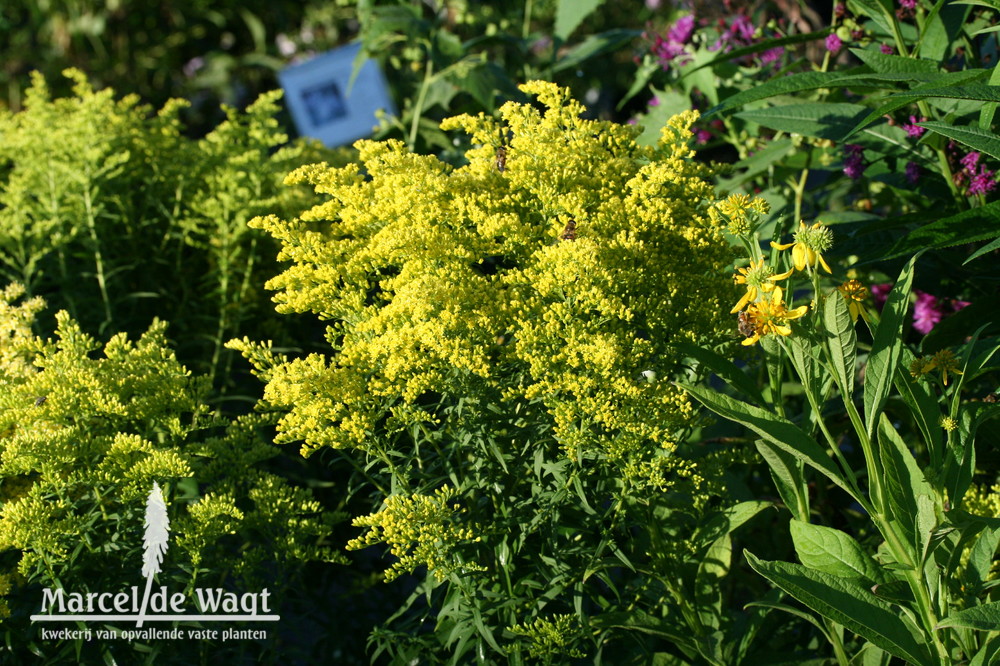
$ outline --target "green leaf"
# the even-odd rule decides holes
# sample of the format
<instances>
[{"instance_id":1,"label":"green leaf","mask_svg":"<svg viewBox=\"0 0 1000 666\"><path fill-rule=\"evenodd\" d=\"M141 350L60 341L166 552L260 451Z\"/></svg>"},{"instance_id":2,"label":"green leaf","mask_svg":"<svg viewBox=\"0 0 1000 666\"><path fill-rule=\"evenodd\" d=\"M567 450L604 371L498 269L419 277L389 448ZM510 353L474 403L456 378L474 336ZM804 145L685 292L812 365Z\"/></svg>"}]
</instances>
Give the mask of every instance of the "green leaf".
<instances>
[{"instance_id":1,"label":"green leaf","mask_svg":"<svg viewBox=\"0 0 1000 666\"><path fill-rule=\"evenodd\" d=\"M914 98L935 98L962 99L989 102L1000 102L1000 86L988 85L967 85L965 86L952 86L941 88L926 88L905 92L894 93L889 97L896 98Z\"/></svg>"},{"instance_id":2,"label":"green leaf","mask_svg":"<svg viewBox=\"0 0 1000 666\"><path fill-rule=\"evenodd\" d=\"M714 515L701 527L691 541L697 549L705 548L725 536L730 534L764 510L773 506L770 502L758 501L741 502Z\"/></svg>"},{"instance_id":3,"label":"green leaf","mask_svg":"<svg viewBox=\"0 0 1000 666\"><path fill-rule=\"evenodd\" d=\"M745 550L747 559L753 569L806 606L850 630L898 658L917 664L935 664L926 650L924 637L918 635L899 617L891 606L879 599L866 587L846 579L814 571L804 566L787 563L761 561Z\"/></svg>"},{"instance_id":4,"label":"green leaf","mask_svg":"<svg viewBox=\"0 0 1000 666\"><path fill-rule=\"evenodd\" d=\"M616 29L588 36L583 42L569 50L552 68L553 73L575 68L590 59L618 49L637 37L642 36L642 31L636 30Z\"/></svg>"},{"instance_id":5,"label":"green leaf","mask_svg":"<svg viewBox=\"0 0 1000 666\"><path fill-rule=\"evenodd\" d=\"M900 97L896 94L890 95L882 100L882 104L864 118L844 138L845 140L870 124L899 109L915 102L919 98L912 95L917 95L923 90L930 90L939 89L943 86L957 86L985 78L988 74L988 70L975 69L941 74L930 81L915 87L909 92L907 97Z\"/></svg>"},{"instance_id":6,"label":"green leaf","mask_svg":"<svg viewBox=\"0 0 1000 666\"><path fill-rule=\"evenodd\" d=\"M935 454L940 455L943 438L943 431L939 424L941 409L927 382L916 381L910 376L908 369L916 357L911 351L904 346L902 352L899 368L895 375L895 386L914 419L933 458Z\"/></svg>"},{"instance_id":7,"label":"green leaf","mask_svg":"<svg viewBox=\"0 0 1000 666\"><path fill-rule=\"evenodd\" d=\"M882 579L881 572L878 566L870 556L866 554L859 543L846 533L839 530L794 519L790 522L790 532L796 552L801 563L808 568L839 577L860 578L874 583Z\"/></svg>"},{"instance_id":8,"label":"green leaf","mask_svg":"<svg viewBox=\"0 0 1000 666\"><path fill-rule=\"evenodd\" d=\"M787 37L761 41L749 46L723 53L684 72L684 76L690 75L699 70L741 58L745 56L763 52L777 47L804 43L824 39L831 33L828 29L814 32L794 35Z\"/></svg>"},{"instance_id":9,"label":"green leaf","mask_svg":"<svg viewBox=\"0 0 1000 666\"><path fill-rule=\"evenodd\" d=\"M719 582L728 574L731 565L732 547L731 537L727 534L715 541L700 560L694 582L695 600L699 618L703 628L715 630L719 628L722 614L722 587Z\"/></svg>"},{"instance_id":10,"label":"green leaf","mask_svg":"<svg viewBox=\"0 0 1000 666\"><path fill-rule=\"evenodd\" d=\"M865 373L864 398L865 420L869 437L873 439L879 416L889 393L901 353L902 343L902 330L909 307L909 297L913 276L913 270L917 257L915 256L907 262L888 297L882 312L882 318L874 333L872 346Z\"/></svg>"},{"instance_id":11,"label":"green leaf","mask_svg":"<svg viewBox=\"0 0 1000 666\"><path fill-rule=\"evenodd\" d=\"M794 517L803 520L807 520L809 515L809 507L808 494L802 471L803 467L800 460L764 439L757 439L755 443L759 453L768 465L777 490L779 495Z\"/></svg>"},{"instance_id":12,"label":"green leaf","mask_svg":"<svg viewBox=\"0 0 1000 666\"><path fill-rule=\"evenodd\" d=\"M753 122L768 128L813 137L838 141L855 127L868 113L868 108L857 104L836 103L803 103L741 112L735 115L745 121Z\"/></svg>"},{"instance_id":13,"label":"green leaf","mask_svg":"<svg viewBox=\"0 0 1000 666\"><path fill-rule=\"evenodd\" d=\"M742 424L784 451L820 472L844 490L860 503L864 503L862 498L845 478L832 459L813 439L794 424L764 409L741 402L723 394L719 394L707 388L691 386L677 383L692 396L714 412L732 421Z\"/></svg>"},{"instance_id":14,"label":"green leaf","mask_svg":"<svg viewBox=\"0 0 1000 666\"><path fill-rule=\"evenodd\" d=\"M954 628L959 627L985 631L1000 631L1000 602L991 602L969 608L950 614L938 624L936 628Z\"/></svg>"},{"instance_id":15,"label":"green leaf","mask_svg":"<svg viewBox=\"0 0 1000 666\"><path fill-rule=\"evenodd\" d=\"M970 552L968 563L962 575L963 583L971 595L979 595L990 573L995 554L1000 544L1000 527L996 528L985 527L979 535Z\"/></svg>"},{"instance_id":16,"label":"green leaf","mask_svg":"<svg viewBox=\"0 0 1000 666\"><path fill-rule=\"evenodd\" d=\"M854 390L857 336L847 303L839 292L835 291L826 298L824 306L824 325L829 334L827 341L834 372L845 396L845 400L850 400Z\"/></svg>"},{"instance_id":17,"label":"green leaf","mask_svg":"<svg viewBox=\"0 0 1000 666\"><path fill-rule=\"evenodd\" d=\"M969 663L969 666L988 666L997 663L997 655L1000 654L1000 636L994 636L984 643L980 650Z\"/></svg>"},{"instance_id":18,"label":"green leaf","mask_svg":"<svg viewBox=\"0 0 1000 666\"><path fill-rule=\"evenodd\" d=\"M935 510L937 495L928 482L912 454L886 415L881 413L878 432L879 456L883 470L884 496L887 512L891 514L910 542L917 560L922 560L937 520Z\"/></svg>"},{"instance_id":19,"label":"green leaf","mask_svg":"<svg viewBox=\"0 0 1000 666\"><path fill-rule=\"evenodd\" d=\"M1000 233L1000 202L995 201L982 206L951 215L917 228L901 239L883 255L882 259L889 259L910 254L925 249L936 249L996 238Z\"/></svg>"},{"instance_id":20,"label":"green leaf","mask_svg":"<svg viewBox=\"0 0 1000 666\"><path fill-rule=\"evenodd\" d=\"M662 129L671 117L690 108L691 102L690 97L674 90L654 91L658 104L649 108L646 113L638 116L637 121L644 131L636 140L640 145L655 146L660 138Z\"/></svg>"},{"instance_id":21,"label":"green leaf","mask_svg":"<svg viewBox=\"0 0 1000 666\"><path fill-rule=\"evenodd\" d=\"M706 112L705 117L756 101L779 95L824 88L871 87L882 87L882 84L916 79L921 81L929 77L923 74L891 73L882 74L876 73L846 75L834 72L806 72L772 79L760 85L755 86L731 96L715 107Z\"/></svg>"},{"instance_id":22,"label":"green leaf","mask_svg":"<svg viewBox=\"0 0 1000 666\"><path fill-rule=\"evenodd\" d=\"M987 154L996 159L1000 159L1000 136L971 126L967 127L958 127L945 123L926 121L918 124L927 129L964 144L976 150Z\"/></svg>"},{"instance_id":23,"label":"green leaf","mask_svg":"<svg viewBox=\"0 0 1000 666\"><path fill-rule=\"evenodd\" d=\"M555 30L555 35L564 41L569 37L585 18L603 4L604 0L559 0L556 13Z\"/></svg>"},{"instance_id":24,"label":"green leaf","mask_svg":"<svg viewBox=\"0 0 1000 666\"><path fill-rule=\"evenodd\" d=\"M963 262L963 266L976 259L997 249L1000 248L1000 238L998 238L978 249ZM1000 229L995 232L1000 236Z\"/></svg>"},{"instance_id":25,"label":"green leaf","mask_svg":"<svg viewBox=\"0 0 1000 666\"><path fill-rule=\"evenodd\" d=\"M848 49L865 64L877 73L911 74L918 78L924 75L932 75L937 73L939 69L938 61L882 53L881 50L852 48Z\"/></svg>"}]
</instances>

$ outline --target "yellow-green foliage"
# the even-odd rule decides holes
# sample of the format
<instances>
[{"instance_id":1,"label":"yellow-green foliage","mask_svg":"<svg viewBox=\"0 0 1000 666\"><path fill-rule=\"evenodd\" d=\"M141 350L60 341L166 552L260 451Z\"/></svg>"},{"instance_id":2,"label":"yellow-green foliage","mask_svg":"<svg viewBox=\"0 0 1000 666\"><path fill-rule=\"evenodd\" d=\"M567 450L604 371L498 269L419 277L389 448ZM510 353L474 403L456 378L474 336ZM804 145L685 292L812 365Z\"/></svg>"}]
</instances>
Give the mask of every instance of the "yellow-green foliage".
<instances>
[{"instance_id":1,"label":"yellow-green foliage","mask_svg":"<svg viewBox=\"0 0 1000 666\"><path fill-rule=\"evenodd\" d=\"M311 312L327 323L326 339L333 351L292 358L273 353L270 344L233 340L267 382L262 410L280 413L277 442L300 442L305 455L326 447L337 450L354 465L355 507L366 501L370 512L353 523L368 530L348 545L354 549L383 542L394 557L385 577L426 568L425 589L448 588L428 601L426 616L409 622L432 622L438 633L387 633L379 648L406 662L408 655L451 650L457 663L482 650L509 654L496 638L503 627L519 627L535 655L574 655L593 648L594 633L577 631L555 641L566 622L546 620L573 611L577 628L591 611L613 613L647 602L656 613L667 593L649 578L674 582L680 575L674 558L659 555L663 541L684 542L719 482L719 464L685 459L676 451L675 432L692 424L692 407L669 380L683 370L679 342L713 343L732 334L730 253L706 168L691 160L691 112L671 119L657 148L636 145L637 128L581 119L582 107L555 85L534 82L523 87L547 109L509 102L500 109L500 119L462 116L445 122L444 129L465 129L476 144L461 167L409 152L397 141L357 143L361 163L338 169L321 163L296 170L286 182L312 184L321 201L290 220L273 214L250 222L278 238L287 270L270 281L280 313ZM631 560L642 572L606 573Z\"/></svg>"},{"instance_id":2,"label":"yellow-green foliage","mask_svg":"<svg viewBox=\"0 0 1000 666\"><path fill-rule=\"evenodd\" d=\"M465 128L481 146L468 152L469 165L455 169L432 157L409 154L399 142L359 142L361 164L334 170L323 164L298 169L287 182L312 184L326 200L291 221L271 216L252 221L283 242L280 258L294 263L269 283L281 312L312 312L329 321L328 338L338 352L329 360L316 355L281 363L267 371L266 401L291 408L280 422L279 442L302 440L304 453L323 446L370 449L372 431L385 426L400 430L435 419L417 406L427 393L499 393L502 405L539 398L549 411L555 436L569 456L598 455L626 461L672 447L671 431L691 416L690 403L668 382L649 382L641 373L651 370L664 379L679 367L671 344L717 338L729 322L721 317L732 290L721 269L731 258L720 228L709 220L713 192L687 146L692 113L673 118L656 150L638 147L635 128L579 119L582 107L553 84L534 83L524 87L549 108L543 115L528 105L508 103L499 111L505 125L484 117L459 117L444 123L445 128ZM503 133L511 132L503 171L497 167L496 153ZM271 365L262 349L242 345L263 369Z\"/></svg>"},{"instance_id":3,"label":"yellow-green foliage","mask_svg":"<svg viewBox=\"0 0 1000 666\"><path fill-rule=\"evenodd\" d=\"M242 111L226 108L226 120L206 136L196 140L184 136L179 113L188 103L174 99L155 114L134 96L117 99L111 89L95 91L81 71L66 70L74 84L72 97L53 99L45 80L36 73L21 113L0 112L0 277L26 285L29 295L44 294L55 308L66 309L84 328L106 335L113 331L142 332L154 315L168 320L186 358L220 373L228 372L221 358L222 343L231 336L257 329L275 335L275 317L260 317L270 310L265 293L253 287L274 271L271 239L245 225L256 214L301 208L304 188L284 188L280 183L290 169L328 154L306 141L290 144L275 119L280 91L268 93ZM256 316L255 329L246 326Z\"/></svg>"},{"instance_id":4,"label":"yellow-green foliage","mask_svg":"<svg viewBox=\"0 0 1000 666\"><path fill-rule=\"evenodd\" d=\"M174 548L166 559L165 573L185 578L184 566L219 580L232 568L244 579L268 575L265 567L331 556L319 543L330 529L330 519L306 491L292 487L260 466L277 452L257 432L268 424L260 415L227 420L208 412L206 378L191 376L165 344L165 324L157 321L135 342L120 333L101 346L64 312L58 312L55 339L44 340L31 334L28 327L41 304L36 299L17 305L12 302L23 289L11 285L0 302L0 451L0 551L15 555L19 571L32 582L111 591L137 582L140 573L145 500L155 480L168 490ZM248 543L265 552L261 557L244 558L239 551Z\"/></svg>"}]
</instances>

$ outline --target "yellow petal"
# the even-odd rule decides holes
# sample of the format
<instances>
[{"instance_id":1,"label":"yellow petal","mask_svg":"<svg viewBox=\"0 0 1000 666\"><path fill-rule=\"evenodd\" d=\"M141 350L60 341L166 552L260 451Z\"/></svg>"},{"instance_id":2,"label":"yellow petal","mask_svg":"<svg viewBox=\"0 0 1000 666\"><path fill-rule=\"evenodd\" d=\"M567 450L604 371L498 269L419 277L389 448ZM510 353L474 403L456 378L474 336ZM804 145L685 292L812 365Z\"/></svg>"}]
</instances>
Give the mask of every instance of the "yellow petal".
<instances>
[{"instance_id":1,"label":"yellow petal","mask_svg":"<svg viewBox=\"0 0 1000 666\"><path fill-rule=\"evenodd\" d=\"M832 271L827 263L822 256L822 255L817 253L816 256L818 258L819 262L826 271L827 272L832 274Z\"/></svg>"},{"instance_id":2,"label":"yellow petal","mask_svg":"<svg viewBox=\"0 0 1000 666\"><path fill-rule=\"evenodd\" d=\"M785 314L785 318L790 320L799 318L806 314L808 310L808 306L800 306L800 307L790 310Z\"/></svg>"},{"instance_id":3,"label":"yellow petal","mask_svg":"<svg viewBox=\"0 0 1000 666\"><path fill-rule=\"evenodd\" d=\"M752 336L743 340L741 344L744 346L749 346L755 344L760 338L759 334L755 332Z\"/></svg>"},{"instance_id":4,"label":"yellow petal","mask_svg":"<svg viewBox=\"0 0 1000 666\"><path fill-rule=\"evenodd\" d=\"M786 279L794 273L794 269L789 269L787 272L771 276L767 279L771 281L775 282Z\"/></svg>"},{"instance_id":5,"label":"yellow petal","mask_svg":"<svg viewBox=\"0 0 1000 666\"><path fill-rule=\"evenodd\" d=\"M807 258L806 253L807 249L800 243L796 243L792 250L792 256L794 265L797 270L802 271L806 265L806 260Z\"/></svg>"},{"instance_id":6,"label":"yellow petal","mask_svg":"<svg viewBox=\"0 0 1000 666\"><path fill-rule=\"evenodd\" d=\"M790 327L786 326L773 325L772 327L774 332L783 336L789 336L792 332Z\"/></svg>"},{"instance_id":7,"label":"yellow petal","mask_svg":"<svg viewBox=\"0 0 1000 666\"><path fill-rule=\"evenodd\" d=\"M752 298L755 298L755 294L751 294L751 290L757 291L753 287L749 287L743 296L730 312L730 314L734 314L738 312L743 309Z\"/></svg>"},{"instance_id":8,"label":"yellow petal","mask_svg":"<svg viewBox=\"0 0 1000 666\"><path fill-rule=\"evenodd\" d=\"M780 244L773 241L769 244L774 248L780 250L785 250L794 245L794 242L784 244Z\"/></svg>"}]
</instances>

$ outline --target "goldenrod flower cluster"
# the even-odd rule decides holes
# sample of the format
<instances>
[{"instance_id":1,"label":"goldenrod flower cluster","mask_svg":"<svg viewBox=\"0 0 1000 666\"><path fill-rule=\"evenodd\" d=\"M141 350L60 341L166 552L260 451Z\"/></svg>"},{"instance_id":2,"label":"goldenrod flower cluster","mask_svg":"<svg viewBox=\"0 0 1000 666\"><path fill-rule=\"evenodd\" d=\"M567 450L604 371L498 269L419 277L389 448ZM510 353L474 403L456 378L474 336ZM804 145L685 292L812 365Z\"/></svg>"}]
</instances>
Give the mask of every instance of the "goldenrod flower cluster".
<instances>
[{"instance_id":1,"label":"goldenrod flower cluster","mask_svg":"<svg viewBox=\"0 0 1000 666\"><path fill-rule=\"evenodd\" d=\"M456 516L461 512L450 505L456 494L453 488L446 486L438 489L433 495L391 495L385 499L383 508L376 513L354 519L353 526L371 528L364 535L350 541L347 545L348 551L383 542L388 544L393 555L398 558L385 573L385 580L389 581L420 566L425 566L440 582L451 574L485 570L472 562L463 562L458 556L457 545L479 541L472 529L457 525Z\"/></svg>"},{"instance_id":2,"label":"goldenrod flower cluster","mask_svg":"<svg viewBox=\"0 0 1000 666\"><path fill-rule=\"evenodd\" d=\"M236 568L243 579L264 572L259 559L234 554L232 541L219 545L219 536L232 534L236 544L253 541L267 551L268 566L281 559L330 559L317 543L329 533L329 516L323 516L309 493L257 467L276 453L258 434L270 422L259 414L229 420L210 413L205 403L209 383L184 369L166 343L166 323L157 321L135 341L120 333L101 345L64 311L57 313L54 339L44 340L31 333L34 316L43 306L37 299L14 303L24 289L11 285L0 296L0 472L0 550L19 550L18 571L32 582L81 589L85 586L120 585L123 579L103 580L141 560L145 500L155 480L169 493L181 483L204 493L198 502L171 504L171 528L180 546L169 564L176 573L184 566L223 572Z\"/></svg>"},{"instance_id":3,"label":"goldenrod flower cluster","mask_svg":"<svg viewBox=\"0 0 1000 666\"><path fill-rule=\"evenodd\" d=\"M584 632L577 615L558 614L547 617L537 618L532 622L518 624L507 628L512 634L526 638L528 642L527 647L528 657L543 660L549 664L554 659L562 660L584 658L585 654L574 646Z\"/></svg>"},{"instance_id":4,"label":"goldenrod flower cluster","mask_svg":"<svg viewBox=\"0 0 1000 666\"><path fill-rule=\"evenodd\" d=\"M637 128L581 119L582 106L555 84L532 82L522 87L548 108L543 113L526 104L506 103L499 118L461 116L444 122L444 129L464 129L478 146L466 153L468 163L455 169L433 157L410 154L400 142L358 142L361 164L335 169L322 164L299 169L288 178L289 183L309 182L325 200L291 221L266 216L251 222L282 241L281 258L292 265L269 283L281 312L312 312L330 322L327 336L337 353L289 360L269 357L266 346L235 341L267 380L266 402L289 410L279 423L279 442L302 441L304 454L323 446L371 450L386 424L398 432L436 419L421 406L428 395L498 396L500 411L522 401L540 402L551 418L552 433L569 456L597 455L618 461L672 447L670 433L693 413L687 399L668 382L646 382L649 371L666 378L679 367L672 343L721 339L726 329L727 280L717 269L732 260L720 224L713 223L714 197L707 168L690 161L691 111L670 120L657 148L636 145ZM499 170L496 154L502 146L506 158Z\"/></svg>"}]
</instances>

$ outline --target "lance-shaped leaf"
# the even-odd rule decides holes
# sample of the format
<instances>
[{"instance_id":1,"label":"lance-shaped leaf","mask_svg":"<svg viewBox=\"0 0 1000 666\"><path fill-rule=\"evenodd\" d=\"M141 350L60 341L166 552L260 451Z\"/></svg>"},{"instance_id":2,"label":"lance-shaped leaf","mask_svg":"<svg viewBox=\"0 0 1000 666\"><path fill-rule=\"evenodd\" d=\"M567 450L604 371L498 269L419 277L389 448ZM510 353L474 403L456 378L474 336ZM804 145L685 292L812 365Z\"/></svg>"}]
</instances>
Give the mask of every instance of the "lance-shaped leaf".
<instances>
[{"instance_id":1,"label":"lance-shaped leaf","mask_svg":"<svg viewBox=\"0 0 1000 666\"><path fill-rule=\"evenodd\" d=\"M762 457L769 466L773 480L781 498L795 517L804 520L808 519L809 513L809 504L807 487L803 474L802 461L764 439L756 439L755 444Z\"/></svg>"},{"instance_id":2,"label":"lance-shaped leaf","mask_svg":"<svg viewBox=\"0 0 1000 666\"><path fill-rule=\"evenodd\" d=\"M893 383L894 374L899 362L902 346L902 329L909 306L909 297L913 276L913 268L918 255L910 259L902 271L884 306L880 323L874 333L874 337L865 375L864 397L865 419L869 438L873 437L883 407Z\"/></svg>"},{"instance_id":3,"label":"lance-shaped leaf","mask_svg":"<svg viewBox=\"0 0 1000 666\"><path fill-rule=\"evenodd\" d=\"M812 570L804 566L789 563L763 561L744 550L748 561L753 569L809 608L843 626L900 659L920 665L937 663L928 654L925 640L912 625L907 624L889 604L879 599L866 587L847 579Z\"/></svg>"},{"instance_id":4,"label":"lance-shaped leaf","mask_svg":"<svg viewBox=\"0 0 1000 666\"><path fill-rule=\"evenodd\" d=\"M855 330L846 301L837 291L827 297L824 307L824 323L829 335L827 341L834 372L846 400L850 400L854 390L854 384L857 340Z\"/></svg>"},{"instance_id":5,"label":"lance-shaped leaf","mask_svg":"<svg viewBox=\"0 0 1000 666\"><path fill-rule=\"evenodd\" d=\"M794 424L766 410L734 399L706 388L677 383L693 397L720 416L744 425L782 450L790 454L823 474L846 492L859 503L864 504L864 500L848 481L828 454L817 444L815 440Z\"/></svg>"},{"instance_id":6,"label":"lance-shaped leaf","mask_svg":"<svg viewBox=\"0 0 1000 666\"><path fill-rule=\"evenodd\" d=\"M801 563L807 567L825 573L840 577L862 579L873 582L879 582L884 578L877 564L863 549L859 543L846 533L836 529L809 523L793 519L790 523L790 531L796 552Z\"/></svg>"},{"instance_id":7,"label":"lance-shaped leaf","mask_svg":"<svg viewBox=\"0 0 1000 666\"><path fill-rule=\"evenodd\" d=\"M159 572L163 556L168 548L169 530L169 521L166 505L160 488L154 480L153 487L147 499L146 512L144 524L145 530L143 543L144 547L142 575L148 578Z\"/></svg>"},{"instance_id":8,"label":"lance-shaped leaf","mask_svg":"<svg viewBox=\"0 0 1000 666\"><path fill-rule=\"evenodd\" d=\"M1000 602L990 602L950 614L938 624L938 628L955 627L960 627L984 631L1000 631Z\"/></svg>"},{"instance_id":9,"label":"lance-shaped leaf","mask_svg":"<svg viewBox=\"0 0 1000 666\"><path fill-rule=\"evenodd\" d=\"M937 522L936 516L937 496L925 477L913 456L887 417L882 413L880 420L878 441L879 445L879 456L884 472L885 501L899 528L904 531L913 548L917 560L921 559L930 539L931 533Z\"/></svg>"}]
</instances>

